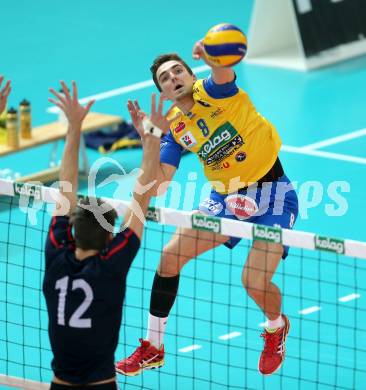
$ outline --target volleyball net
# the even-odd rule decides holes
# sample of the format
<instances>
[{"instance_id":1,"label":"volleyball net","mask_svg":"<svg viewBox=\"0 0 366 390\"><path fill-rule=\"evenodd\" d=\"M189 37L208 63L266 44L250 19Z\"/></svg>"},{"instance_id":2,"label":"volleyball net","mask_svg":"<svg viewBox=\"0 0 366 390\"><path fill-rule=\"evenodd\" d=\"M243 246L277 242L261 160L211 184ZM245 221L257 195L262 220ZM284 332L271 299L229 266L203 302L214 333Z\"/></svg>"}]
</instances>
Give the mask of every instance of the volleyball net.
<instances>
[{"instance_id":1,"label":"volleyball net","mask_svg":"<svg viewBox=\"0 0 366 390\"><path fill-rule=\"evenodd\" d=\"M200 255L182 269L178 297L169 317L165 339L165 365L158 370L148 371L137 377L118 376L121 388L169 389L362 389L366 380L366 243L320 236L316 234L269 227L164 208L150 208L141 247L128 275L126 295L119 345L116 354L117 361L131 354L138 344L138 339L145 337L152 281L164 246L170 239L177 227L213 232L243 238L233 251L221 246ZM42 289L44 266L44 246L57 190L52 188L0 180L0 384L27 389L46 389L52 377L50 362L52 358L47 332L48 320ZM258 307L248 296L242 284L242 270L253 240L281 243L290 247L289 256L280 265L273 279L283 293L282 310L291 319L291 328L287 343L286 359L280 371L269 377L259 375L257 364L264 343L260 337L265 319ZM104 199L111 202L122 217L128 202Z\"/></svg>"}]
</instances>

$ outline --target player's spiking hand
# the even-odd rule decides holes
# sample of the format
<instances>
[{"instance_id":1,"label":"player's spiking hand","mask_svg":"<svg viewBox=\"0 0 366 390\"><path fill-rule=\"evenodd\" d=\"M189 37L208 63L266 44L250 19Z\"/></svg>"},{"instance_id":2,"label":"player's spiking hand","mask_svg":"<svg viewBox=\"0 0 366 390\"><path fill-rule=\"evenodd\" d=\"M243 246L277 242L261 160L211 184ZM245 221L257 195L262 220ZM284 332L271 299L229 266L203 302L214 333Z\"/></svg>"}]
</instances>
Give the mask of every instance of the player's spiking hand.
<instances>
[{"instance_id":1,"label":"player's spiking hand","mask_svg":"<svg viewBox=\"0 0 366 390\"><path fill-rule=\"evenodd\" d=\"M80 104L78 100L78 90L75 81L72 82L72 96L71 96L68 88L64 82L60 81L63 93L63 94L56 92L52 87L48 90L54 95L57 100L51 98L47 99L54 104L62 110L67 118L71 129L80 129L82 122L90 110L91 106L94 104L95 100L89 101L85 107Z\"/></svg>"},{"instance_id":2,"label":"player's spiking hand","mask_svg":"<svg viewBox=\"0 0 366 390\"><path fill-rule=\"evenodd\" d=\"M5 85L2 89L0 89L0 114L4 111L6 107L7 99L11 91L11 82L12 81L8 80ZM4 79L4 76L0 75L0 88Z\"/></svg>"},{"instance_id":3,"label":"player's spiking hand","mask_svg":"<svg viewBox=\"0 0 366 390\"><path fill-rule=\"evenodd\" d=\"M207 65L211 67L212 75L213 80L218 84L223 84L231 81L234 79L235 75L231 67L220 67L213 63L208 60L206 54L203 43L203 40L201 39L194 44L192 51L192 58L196 60L202 59Z\"/></svg>"},{"instance_id":4,"label":"player's spiking hand","mask_svg":"<svg viewBox=\"0 0 366 390\"><path fill-rule=\"evenodd\" d=\"M206 58L203 44L203 40L201 39L194 44L192 51L192 58L196 60L203 59L207 63Z\"/></svg>"},{"instance_id":5,"label":"player's spiking hand","mask_svg":"<svg viewBox=\"0 0 366 390\"><path fill-rule=\"evenodd\" d=\"M202 59L205 63L211 67L215 67L215 64L211 63L207 58L206 53L204 49L203 40L201 39L194 44L192 51L192 57L194 60L198 60Z\"/></svg>"}]
</instances>

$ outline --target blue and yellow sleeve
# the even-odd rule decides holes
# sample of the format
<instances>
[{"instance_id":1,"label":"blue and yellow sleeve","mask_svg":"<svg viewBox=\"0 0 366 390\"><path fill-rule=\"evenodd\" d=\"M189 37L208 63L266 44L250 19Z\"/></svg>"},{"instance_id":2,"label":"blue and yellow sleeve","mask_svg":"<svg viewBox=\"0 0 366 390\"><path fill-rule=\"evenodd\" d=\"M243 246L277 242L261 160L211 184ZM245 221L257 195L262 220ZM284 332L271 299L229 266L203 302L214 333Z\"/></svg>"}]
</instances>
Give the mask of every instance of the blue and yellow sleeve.
<instances>
[{"instance_id":1,"label":"blue and yellow sleeve","mask_svg":"<svg viewBox=\"0 0 366 390\"><path fill-rule=\"evenodd\" d=\"M207 94L212 98L217 99L221 99L231 97L236 95L239 91L239 90L236 84L236 75L234 79L234 80L228 83L222 84L216 84L213 79L211 75L209 77L203 80L203 86Z\"/></svg>"},{"instance_id":2,"label":"blue and yellow sleeve","mask_svg":"<svg viewBox=\"0 0 366 390\"><path fill-rule=\"evenodd\" d=\"M177 143L170 132L162 138L160 146L160 162L174 166L178 168L180 161L183 149L181 145Z\"/></svg>"}]
</instances>

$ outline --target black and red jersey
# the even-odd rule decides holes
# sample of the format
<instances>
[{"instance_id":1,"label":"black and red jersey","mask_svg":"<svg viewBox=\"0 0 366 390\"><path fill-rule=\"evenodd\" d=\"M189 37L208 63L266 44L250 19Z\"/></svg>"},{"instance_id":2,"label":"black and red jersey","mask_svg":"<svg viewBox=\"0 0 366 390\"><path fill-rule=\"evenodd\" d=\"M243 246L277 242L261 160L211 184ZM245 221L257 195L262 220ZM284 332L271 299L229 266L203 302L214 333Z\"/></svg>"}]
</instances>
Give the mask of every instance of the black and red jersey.
<instances>
[{"instance_id":1,"label":"black and red jersey","mask_svg":"<svg viewBox=\"0 0 366 390\"><path fill-rule=\"evenodd\" d=\"M75 257L75 245L68 216L61 216L52 218L46 243L45 254L46 265L43 286L43 291L46 301L49 319L49 336L54 357L52 363L52 369L57 377L68 382L80 384L101 381L115 376L114 363L114 354L117 346L122 314L122 309L125 293L127 273L140 245L140 241L133 231L128 229L115 235L106 248L97 255L89 257L80 262Z\"/></svg>"}]
</instances>

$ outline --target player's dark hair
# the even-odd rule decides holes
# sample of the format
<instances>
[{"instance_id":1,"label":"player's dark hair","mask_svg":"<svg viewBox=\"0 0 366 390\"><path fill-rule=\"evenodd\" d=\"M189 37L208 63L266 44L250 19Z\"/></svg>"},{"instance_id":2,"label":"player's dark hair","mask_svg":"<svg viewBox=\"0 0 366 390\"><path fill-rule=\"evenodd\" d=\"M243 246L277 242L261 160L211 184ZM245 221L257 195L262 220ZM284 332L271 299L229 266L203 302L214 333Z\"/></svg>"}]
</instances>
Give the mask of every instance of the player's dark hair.
<instances>
[{"instance_id":1,"label":"player's dark hair","mask_svg":"<svg viewBox=\"0 0 366 390\"><path fill-rule=\"evenodd\" d=\"M103 217L113 227L118 214L115 209L105 202L94 199L92 203L87 196L86 198L80 200L72 216L70 221L74 228L75 247L85 250L98 250L100 251L106 247L109 241L110 233L112 232L107 231L100 223L97 218L98 215Z\"/></svg>"},{"instance_id":2,"label":"player's dark hair","mask_svg":"<svg viewBox=\"0 0 366 390\"><path fill-rule=\"evenodd\" d=\"M167 54L159 55L159 56L155 58L151 67L150 66L150 70L152 74L153 80L156 86L161 93L161 89L162 90L157 79L156 74L157 71L160 66L166 62L174 60L179 62L186 68L188 72L192 75L193 73L192 69L190 68L184 60L175 53L169 53Z\"/></svg>"}]
</instances>

